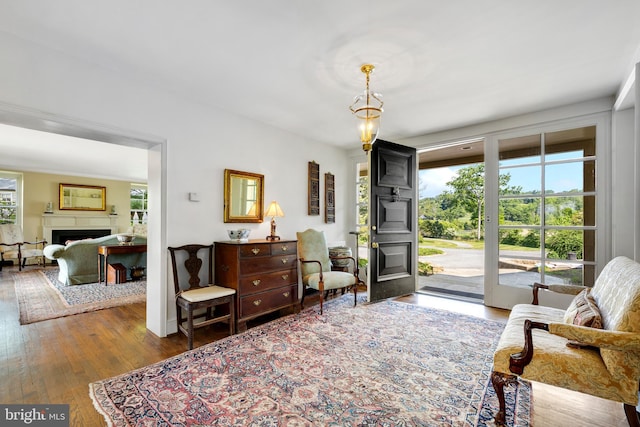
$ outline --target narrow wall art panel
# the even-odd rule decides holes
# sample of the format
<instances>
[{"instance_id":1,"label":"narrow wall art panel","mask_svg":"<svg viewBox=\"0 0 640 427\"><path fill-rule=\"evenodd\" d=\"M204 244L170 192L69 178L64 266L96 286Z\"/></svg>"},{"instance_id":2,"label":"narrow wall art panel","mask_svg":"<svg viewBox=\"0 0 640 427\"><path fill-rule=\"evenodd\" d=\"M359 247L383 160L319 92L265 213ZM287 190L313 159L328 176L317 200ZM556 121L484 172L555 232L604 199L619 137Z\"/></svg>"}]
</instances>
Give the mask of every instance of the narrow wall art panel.
<instances>
[{"instance_id":1,"label":"narrow wall art panel","mask_svg":"<svg viewBox=\"0 0 640 427\"><path fill-rule=\"evenodd\" d=\"M325 223L335 223L335 179L334 175L330 173L326 173L325 176Z\"/></svg>"},{"instance_id":2,"label":"narrow wall art panel","mask_svg":"<svg viewBox=\"0 0 640 427\"><path fill-rule=\"evenodd\" d=\"M319 174L320 168L319 164L314 161L308 162L308 214L313 216L320 215L320 185Z\"/></svg>"}]
</instances>

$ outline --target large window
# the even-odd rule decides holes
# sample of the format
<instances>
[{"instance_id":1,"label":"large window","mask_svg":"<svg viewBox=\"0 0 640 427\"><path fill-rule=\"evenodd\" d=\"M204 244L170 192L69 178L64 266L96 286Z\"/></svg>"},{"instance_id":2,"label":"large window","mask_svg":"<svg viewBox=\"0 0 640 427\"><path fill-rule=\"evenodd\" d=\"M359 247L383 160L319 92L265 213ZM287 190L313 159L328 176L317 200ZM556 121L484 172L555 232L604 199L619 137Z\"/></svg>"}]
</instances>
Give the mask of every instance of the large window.
<instances>
[{"instance_id":1,"label":"large window","mask_svg":"<svg viewBox=\"0 0 640 427\"><path fill-rule=\"evenodd\" d=\"M0 171L0 224L20 223L20 211L21 203L20 196L21 192L22 178L20 174Z\"/></svg>"},{"instance_id":2,"label":"large window","mask_svg":"<svg viewBox=\"0 0 640 427\"><path fill-rule=\"evenodd\" d=\"M502 245L499 251L500 283L510 284L520 276L525 277L517 271L528 271L526 283L531 284L531 274L536 274L535 281L592 285L595 279L596 193L596 175L595 126L577 129L499 140L499 176L508 176L510 186L501 187L499 197L499 244L523 248L522 250L506 249Z\"/></svg>"},{"instance_id":3,"label":"large window","mask_svg":"<svg viewBox=\"0 0 640 427\"><path fill-rule=\"evenodd\" d=\"M132 225L139 224L146 224L148 219L148 187L144 184L131 184L130 193L130 216Z\"/></svg>"}]
</instances>

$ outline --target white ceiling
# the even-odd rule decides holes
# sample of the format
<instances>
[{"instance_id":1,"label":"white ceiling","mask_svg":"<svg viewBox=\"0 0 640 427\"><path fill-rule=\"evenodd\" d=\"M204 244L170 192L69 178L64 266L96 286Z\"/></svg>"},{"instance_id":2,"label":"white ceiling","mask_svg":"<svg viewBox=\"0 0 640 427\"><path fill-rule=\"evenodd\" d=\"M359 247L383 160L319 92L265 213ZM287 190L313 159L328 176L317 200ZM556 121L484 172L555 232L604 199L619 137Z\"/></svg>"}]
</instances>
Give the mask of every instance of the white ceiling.
<instances>
[{"instance_id":1,"label":"white ceiling","mask_svg":"<svg viewBox=\"0 0 640 427\"><path fill-rule=\"evenodd\" d=\"M364 89L364 76L358 68L367 61L377 66L371 78L372 89L383 94L385 105L380 137L395 140L605 96L615 96L637 62L640 44L640 0L560 0L450 0L333 0L311 1L277 0L191 0L184 2L169 0L7 0L0 3L0 30L60 51L205 104L217 107L302 135L308 134L320 141L344 147L359 147L355 124L348 107L354 96Z\"/></svg>"}]
</instances>

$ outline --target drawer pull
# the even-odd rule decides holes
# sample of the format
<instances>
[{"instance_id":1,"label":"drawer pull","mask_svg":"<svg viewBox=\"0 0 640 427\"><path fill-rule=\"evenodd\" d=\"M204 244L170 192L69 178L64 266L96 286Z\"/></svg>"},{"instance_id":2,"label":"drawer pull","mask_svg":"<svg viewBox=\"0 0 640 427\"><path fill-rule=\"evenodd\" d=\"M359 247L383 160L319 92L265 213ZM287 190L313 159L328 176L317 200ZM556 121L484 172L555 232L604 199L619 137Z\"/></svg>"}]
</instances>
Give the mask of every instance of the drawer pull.
<instances>
[{"instance_id":1,"label":"drawer pull","mask_svg":"<svg viewBox=\"0 0 640 427\"><path fill-rule=\"evenodd\" d=\"M255 306L259 306L260 305L262 301L258 299L259 300L254 300L253 303Z\"/></svg>"},{"instance_id":2,"label":"drawer pull","mask_svg":"<svg viewBox=\"0 0 640 427\"><path fill-rule=\"evenodd\" d=\"M288 259L284 258L280 261L282 261L282 264L286 264L288 263Z\"/></svg>"},{"instance_id":3,"label":"drawer pull","mask_svg":"<svg viewBox=\"0 0 640 427\"><path fill-rule=\"evenodd\" d=\"M283 292L283 296L286 298L289 297L290 293L291 292L286 292L284 294Z\"/></svg>"},{"instance_id":4,"label":"drawer pull","mask_svg":"<svg viewBox=\"0 0 640 427\"><path fill-rule=\"evenodd\" d=\"M258 255L260 251L260 249L258 248L254 248L250 251L255 255Z\"/></svg>"},{"instance_id":5,"label":"drawer pull","mask_svg":"<svg viewBox=\"0 0 640 427\"><path fill-rule=\"evenodd\" d=\"M287 280L289 276L288 274L284 274L281 276L283 280Z\"/></svg>"},{"instance_id":6,"label":"drawer pull","mask_svg":"<svg viewBox=\"0 0 640 427\"><path fill-rule=\"evenodd\" d=\"M259 279L255 279L257 280L253 280L252 283L255 286L259 286L261 282L261 280Z\"/></svg>"},{"instance_id":7,"label":"drawer pull","mask_svg":"<svg viewBox=\"0 0 640 427\"><path fill-rule=\"evenodd\" d=\"M288 250L288 246L284 245L281 247L281 249L284 253L285 252Z\"/></svg>"}]
</instances>

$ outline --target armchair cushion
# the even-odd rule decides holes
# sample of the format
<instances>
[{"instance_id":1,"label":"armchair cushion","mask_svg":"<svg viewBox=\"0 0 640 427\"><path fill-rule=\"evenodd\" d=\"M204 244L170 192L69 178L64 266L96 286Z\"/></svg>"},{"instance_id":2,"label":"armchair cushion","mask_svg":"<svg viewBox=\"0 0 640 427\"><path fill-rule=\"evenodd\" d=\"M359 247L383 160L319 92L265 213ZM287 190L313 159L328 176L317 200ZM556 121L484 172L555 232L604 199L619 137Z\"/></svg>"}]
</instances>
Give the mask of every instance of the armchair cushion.
<instances>
[{"instance_id":1,"label":"armchair cushion","mask_svg":"<svg viewBox=\"0 0 640 427\"><path fill-rule=\"evenodd\" d=\"M310 229L303 232L297 232L298 244L298 251L303 259L310 260L319 261L319 263L302 263L301 268L303 278L321 271L326 272L331 271L331 263L324 233Z\"/></svg>"},{"instance_id":2,"label":"armchair cushion","mask_svg":"<svg viewBox=\"0 0 640 427\"><path fill-rule=\"evenodd\" d=\"M325 290L339 289L348 287L354 285L355 281L354 276L352 273L337 271L328 271L323 273L324 285ZM310 288L318 290L319 289L320 273L314 273L303 277L303 282Z\"/></svg>"}]
</instances>

